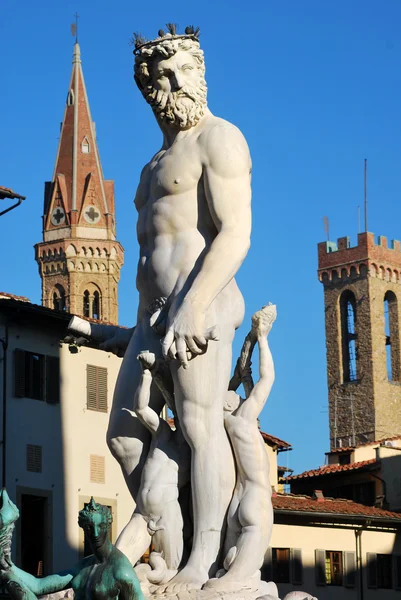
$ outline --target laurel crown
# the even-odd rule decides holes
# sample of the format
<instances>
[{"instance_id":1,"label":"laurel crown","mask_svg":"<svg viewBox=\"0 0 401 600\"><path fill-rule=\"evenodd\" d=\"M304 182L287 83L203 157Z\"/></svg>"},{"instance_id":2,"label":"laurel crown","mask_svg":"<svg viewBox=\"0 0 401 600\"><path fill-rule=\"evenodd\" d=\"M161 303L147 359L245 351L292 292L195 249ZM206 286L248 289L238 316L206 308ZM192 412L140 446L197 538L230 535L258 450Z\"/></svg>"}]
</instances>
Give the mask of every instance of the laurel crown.
<instances>
[{"instance_id":1,"label":"laurel crown","mask_svg":"<svg viewBox=\"0 0 401 600\"><path fill-rule=\"evenodd\" d=\"M158 32L158 37L152 40L148 40L139 33L135 32L131 41L134 46L134 54L136 54L143 48L155 46L164 40L171 39L191 39L195 41L199 41L200 31L200 27L186 26L184 35L177 33L178 26L173 23L166 23L167 33L162 28Z\"/></svg>"}]
</instances>

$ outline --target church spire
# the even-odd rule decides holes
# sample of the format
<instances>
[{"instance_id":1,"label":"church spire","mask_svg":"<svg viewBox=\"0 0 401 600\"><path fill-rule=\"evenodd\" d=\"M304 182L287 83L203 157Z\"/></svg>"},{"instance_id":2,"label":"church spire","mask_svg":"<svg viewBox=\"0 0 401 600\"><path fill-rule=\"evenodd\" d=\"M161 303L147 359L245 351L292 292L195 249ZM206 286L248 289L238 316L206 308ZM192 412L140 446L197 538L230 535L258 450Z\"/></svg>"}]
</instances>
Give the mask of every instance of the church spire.
<instances>
[{"instance_id":1,"label":"church spire","mask_svg":"<svg viewBox=\"0 0 401 600\"><path fill-rule=\"evenodd\" d=\"M117 285L120 269L123 263L123 249L115 239L114 181L104 180L96 138L95 124L92 120L82 68L80 47L77 40L73 51L72 70L52 180L45 184L43 227L43 242L36 245L36 255L42 279L42 302L45 306L58 307L56 283L65 291L65 301L61 302L70 312L113 322L117 321ZM53 245L59 254L57 264L49 265L49 252L54 250ZM95 297L102 297L102 310L97 306L93 310L91 300ZM67 256L81 257L76 259L67 260ZM83 289L75 289L78 281ZM85 282L92 285L85 287ZM61 267L65 273L60 273Z\"/></svg>"}]
</instances>

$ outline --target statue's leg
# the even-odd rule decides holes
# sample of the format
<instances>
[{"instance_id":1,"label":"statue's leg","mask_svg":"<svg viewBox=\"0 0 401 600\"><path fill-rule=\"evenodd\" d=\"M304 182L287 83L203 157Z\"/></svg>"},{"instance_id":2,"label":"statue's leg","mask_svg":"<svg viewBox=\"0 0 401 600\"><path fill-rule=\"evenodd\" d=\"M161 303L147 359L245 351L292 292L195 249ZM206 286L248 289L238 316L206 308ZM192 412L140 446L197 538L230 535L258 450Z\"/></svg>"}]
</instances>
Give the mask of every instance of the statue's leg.
<instances>
[{"instance_id":1,"label":"statue's leg","mask_svg":"<svg viewBox=\"0 0 401 600\"><path fill-rule=\"evenodd\" d=\"M132 411L135 392L141 376L141 368L137 356L142 350L148 350L160 357L161 351L160 339L151 329L144 318L143 322L139 322L130 341L121 366L115 388L107 435L107 442L111 452L120 465L128 487L135 502L140 484L142 470L147 457L150 441L150 434L143 424L127 411ZM164 401L156 385L152 383L150 406L158 412L162 410Z\"/></svg>"},{"instance_id":2,"label":"statue's leg","mask_svg":"<svg viewBox=\"0 0 401 600\"><path fill-rule=\"evenodd\" d=\"M249 482L239 505L239 519L242 526L242 530L236 544L236 553L226 575L221 578L208 582L207 588L230 591L230 583L235 584L232 589L238 589L241 584L246 586L263 564L264 554L269 544L273 521L273 512L269 492L271 491Z\"/></svg>"},{"instance_id":3,"label":"statue's leg","mask_svg":"<svg viewBox=\"0 0 401 600\"><path fill-rule=\"evenodd\" d=\"M180 507L178 500L175 501L166 503L163 508L162 516L157 525L161 527L154 533L152 541L155 551L163 554L168 569L176 571L179 567L182 559L183 551L183 520Z\"/></svg>"},{"instance_id":4,"label":"statue's leg","mask_svg":"<svg viewBox=\"0 0 401 600\"><path fill-rule=\"evenodd\" d=\"M175 361L172 366L177 411L184 434L191 448L192 455L191 470L191 481L194 529L192 550L187 563L182 570L169 584L168 589L173 592L194 587L200 587L216 572L224 534L226 513L231 499L235 483L235 472L233 455L224 426L223 415L223 405L227 392L231 368L231 348L234 331L235 318L230 309L234 306L242 308L242 304L225 296L225 302L216 303L212 312L207 315L208 326L217 325L219 330L219 341L211 341L205 354L196 357L188 363L187 369L180 368Z\"/></svg>"},{"instance_id":5,"label":"statue's leg","mask_svg":"<svg viewBox=\"0 0 401 600\"><path fill-rule=\"evenodd\" d=\"M132 565L135 565L149 547L151 543L151 537L148 531L147 522L141 514L134 512L129 522L121 532L115 544L117 548L125 554L130 561Z\"/></svg>"}]
</instances>

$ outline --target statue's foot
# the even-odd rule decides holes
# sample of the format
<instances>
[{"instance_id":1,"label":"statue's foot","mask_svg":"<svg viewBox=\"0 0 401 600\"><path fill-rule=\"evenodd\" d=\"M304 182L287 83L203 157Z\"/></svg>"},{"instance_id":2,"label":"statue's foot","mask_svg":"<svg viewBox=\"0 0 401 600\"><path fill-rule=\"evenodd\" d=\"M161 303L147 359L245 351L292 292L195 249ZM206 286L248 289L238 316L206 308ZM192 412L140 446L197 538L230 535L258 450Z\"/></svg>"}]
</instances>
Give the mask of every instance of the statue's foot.
<instances>
[{"instance_id":1,"label":"statue's foot","mask_svg":"<svg viewBox=\"0 0 401 600\"><path fill-rule=\"evenodd\" d=\"M156 594L160 595L163 594L175 594L192 590L199 590L208 579L208 575L206 571L202 571L198 568L193 568L187 564L182 570L165 585L159 586Z\"/></svg>"}]
</instances>

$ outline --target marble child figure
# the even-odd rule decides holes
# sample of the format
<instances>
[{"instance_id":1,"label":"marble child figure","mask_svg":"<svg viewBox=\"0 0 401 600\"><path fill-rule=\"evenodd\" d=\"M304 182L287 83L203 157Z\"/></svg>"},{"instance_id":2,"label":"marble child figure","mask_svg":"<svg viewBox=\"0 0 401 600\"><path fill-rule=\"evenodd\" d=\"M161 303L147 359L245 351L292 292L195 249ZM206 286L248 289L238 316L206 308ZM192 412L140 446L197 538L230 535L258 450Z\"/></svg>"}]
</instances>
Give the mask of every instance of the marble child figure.
<instances>
[{"instance_id":1,"label":"marble child figure","mask_svg":"<svg viewBox=\"0 0 401 600\"><path fill-rule=\"evenodd\" d=\"M159 37L149 43L137 36L135 51L135 80L146 101L150 104L163 136L162 145L143 169L135 199L138 214L137 233L140 250L136 282L139 293L139 305L136 326L126 351L116 385L107 438L110 450L119 462L133 498L137 501L143 470L151 443L151 434L140 419L133 419L129 412L132 396L143 378L137 355L146 348L160 358L161 352L170 359L169 366L173 380L176 409L182 432L191 450L191 481L193 524L192 548L186 566L170 581L175 591L201 587L217 570L225 518L235 484L234 459L224 425L223 410L230 375L233 337L244 316L244 302L234 278L249 249L251 228L250 189L251 160L245 139L235 126L213 115L207 106L204 57L198 41L198 33L188 27L184 35L177 35L174 26L169 25L169 33L159 32ZM151 385L149 406L158 413L165 402L157 385ZM208 341L208 333L217 325L219 340Z\"/></svg>"},{"instance_id":2,"label":"marble child figure","mask_svg":"<svg viewBox=\"0 0 401 600\"><path fill-rule=\"evenodd\" d=\"M248 378L248 386L244 385L246 392L248 387L253 387L244 401L232 389L228 393L225 405L225 426L233 448L237 469L237 481L228 512L228 525L224 549L225 560L224 567L227 573L217 579L210 580L205 587L227 591L238 591L242 587L247 588L253 578L258 578L271 535L273 520L273 513L271 501L271 487L269 473L269 462L265 447L258 425L258 418L264 406L274 381L274 368L272 356L268 345L267 338L276 317L276 306L268 305L253 315L251 334L258 343L259 353L259 373L260 377L255 386L249 386L250 368L245 368L241 375Z\"/></svg>"},{"instance_id":3,"label":"marble child figure","mask_svg":"<svg viewBox=\"0 0 401 600\"><path fill-rule=\"evenodd\" d=\"M141 483L138 494L136 508L130 521L118 538L117 545L130 560L134 566L151 544L155 552L161 555L165 562L166 568L162 574L162 579L156 579L160 573L153 572L147 576L152 583L162 583L171 579L178 569L182 560L184 547L183 532L184 523L179 500L179 490L189 481L190 461L190 453L189 448L183 436L177 418L174 429L149 406L152 382L154 378L163 391L168 406L174 411L174 400L172 395L168 393L168 386L162 372L165 361L156 361L155 354L148 352L141 352L138 357L143 371L141 380L135 394L134 411L139 420L148 428L152 436L151 446L142 473Z\"/></svg>"}]
</instances>

